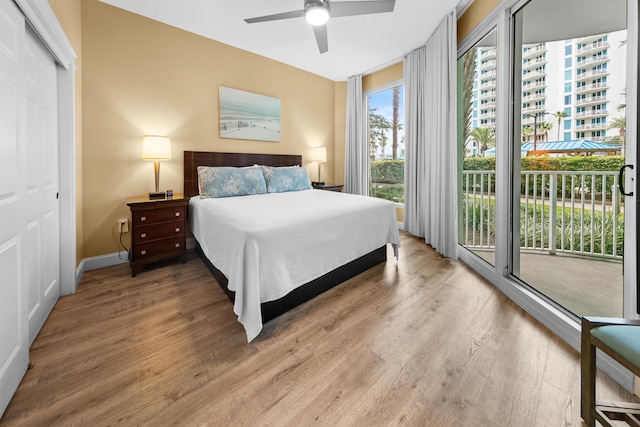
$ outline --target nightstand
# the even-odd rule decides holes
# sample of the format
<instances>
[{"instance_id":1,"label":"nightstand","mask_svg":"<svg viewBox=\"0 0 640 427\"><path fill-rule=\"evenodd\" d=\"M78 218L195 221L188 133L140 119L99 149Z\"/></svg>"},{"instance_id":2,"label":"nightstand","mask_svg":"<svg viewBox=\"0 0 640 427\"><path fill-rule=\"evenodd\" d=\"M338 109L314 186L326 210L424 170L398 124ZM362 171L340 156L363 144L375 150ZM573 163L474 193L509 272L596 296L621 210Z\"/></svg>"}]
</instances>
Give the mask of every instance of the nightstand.
<instances>
[{"instance_id":1,"label":"nightstand","mask_svg":"<svg viewBox=\"0 0 640 427\"><path fill-rule=\"evenodd\" d=\"M322 186L314 186L315 189L327 190L329 191L342 192L343 190L344 185L336 184L325 184Z\"/></svg>"},{"instance_id":2,"label":"nightstand","mask_svg":"<svg viewBox=\"0 0 640 427\"><path fill-rule=\"evenodd\" d=\"M143 265L179 256L184 264L187 258L186 240L187 211L189 199L180 194L175 194L172 199L161 199L151 200L146 196L130 198L126 200L132 215L132 243L130 264L132 272L134 278Z\"/></svg>"}]
</instances>

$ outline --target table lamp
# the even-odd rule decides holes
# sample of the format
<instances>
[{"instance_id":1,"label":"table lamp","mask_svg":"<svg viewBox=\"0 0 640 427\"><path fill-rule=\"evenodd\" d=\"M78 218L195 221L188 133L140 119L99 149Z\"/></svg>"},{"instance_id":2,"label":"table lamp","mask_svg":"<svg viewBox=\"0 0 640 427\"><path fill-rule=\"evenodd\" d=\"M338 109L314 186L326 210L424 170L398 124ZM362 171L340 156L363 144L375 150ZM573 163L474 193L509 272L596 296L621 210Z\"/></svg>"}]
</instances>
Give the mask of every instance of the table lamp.
<instances>
[{"instance_id":1,"label":"table lamp","mask_svg":"<svg viewBox=\"0 0 640 427\"><path fill-rule=\"evenodd\" d=\"M327 162L326 147L318 147L313 149L312 150L310 160L318 163L318 181L312 183L312 187L322 187L325 183L321 181L321 163Z\"/></svg>"},{"instance_id":2,"label":"table lamp","mask_svg":"<svg viewBox=\"0 0 640 427\"><path fill-rule=\"evenodd\" d=\"M148 136L143 136L142 159L148 161L154 161L155 183L155 192L149 192L149 199L163 199L166 197L164 192L159 192L159 181L160 161L172 160L171 152L170 139L167 137L146 135Z\"/></svg>"}]
</instances>

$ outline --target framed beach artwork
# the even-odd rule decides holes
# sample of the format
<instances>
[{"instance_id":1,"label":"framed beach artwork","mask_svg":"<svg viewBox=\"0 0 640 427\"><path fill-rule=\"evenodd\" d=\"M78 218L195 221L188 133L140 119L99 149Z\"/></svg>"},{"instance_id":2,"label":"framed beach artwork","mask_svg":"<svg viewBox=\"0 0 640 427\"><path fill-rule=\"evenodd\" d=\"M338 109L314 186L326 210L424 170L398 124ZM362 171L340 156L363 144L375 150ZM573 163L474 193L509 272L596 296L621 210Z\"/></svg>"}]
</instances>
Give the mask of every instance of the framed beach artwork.
<instances>
[{"instance_id":1,"label":"framed beach artwork","mask_svg":"<svg viewBox=\"0 0 640 427\"><path fill-rule=\"evenodd\" d=\"M220 137L226 138L280 142L280 99L220 86L219 90L220 110Z\"/></svg>"}]
</instances>

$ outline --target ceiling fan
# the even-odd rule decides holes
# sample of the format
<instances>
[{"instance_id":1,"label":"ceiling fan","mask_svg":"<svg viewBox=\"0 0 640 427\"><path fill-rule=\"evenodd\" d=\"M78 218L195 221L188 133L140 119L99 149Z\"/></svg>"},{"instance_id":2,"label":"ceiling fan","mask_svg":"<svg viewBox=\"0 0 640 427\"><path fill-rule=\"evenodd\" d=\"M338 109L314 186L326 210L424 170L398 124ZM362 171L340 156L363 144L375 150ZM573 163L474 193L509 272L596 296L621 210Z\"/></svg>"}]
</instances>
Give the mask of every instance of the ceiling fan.
<instances>
[{"instance_id":1,"label":"ceiling fan","mask_svg":"<svg viewBox=\"0 0 640 427\"><path fill-rule=\"evenodd\" d=\"M321 54L328 51L327 27L325 23L331 18L360 15L389 12L394 11L395 0L350 1L338 2L329 2L329 0L304 0L304 9L300 10L269 15L254 18L244 19L248 23L255 23L286 19L304 17L308 23L312 25L319 50Z\"/></svg>"}]
</instances>

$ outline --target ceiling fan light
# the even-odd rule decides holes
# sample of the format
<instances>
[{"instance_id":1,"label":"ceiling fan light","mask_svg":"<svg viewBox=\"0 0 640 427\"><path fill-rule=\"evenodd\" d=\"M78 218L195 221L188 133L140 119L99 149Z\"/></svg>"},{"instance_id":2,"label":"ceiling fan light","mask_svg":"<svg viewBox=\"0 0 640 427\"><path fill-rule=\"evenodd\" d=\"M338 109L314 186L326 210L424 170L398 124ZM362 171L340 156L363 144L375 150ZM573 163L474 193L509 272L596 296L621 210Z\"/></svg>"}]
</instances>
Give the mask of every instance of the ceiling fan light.
<instances>
[{"instance_id":1,"label":"ceiling fan light","mask_svg":"<svg viewBox=\"0 0 640 427\"><path fill-rule=\"evenodd\" d=\"M323 5L314 5L306 8L305 13L305 18L307 22L311 25L315 26L324 25L328 21L329 17L329 10Z\"/></svg>"}]
</instances>

